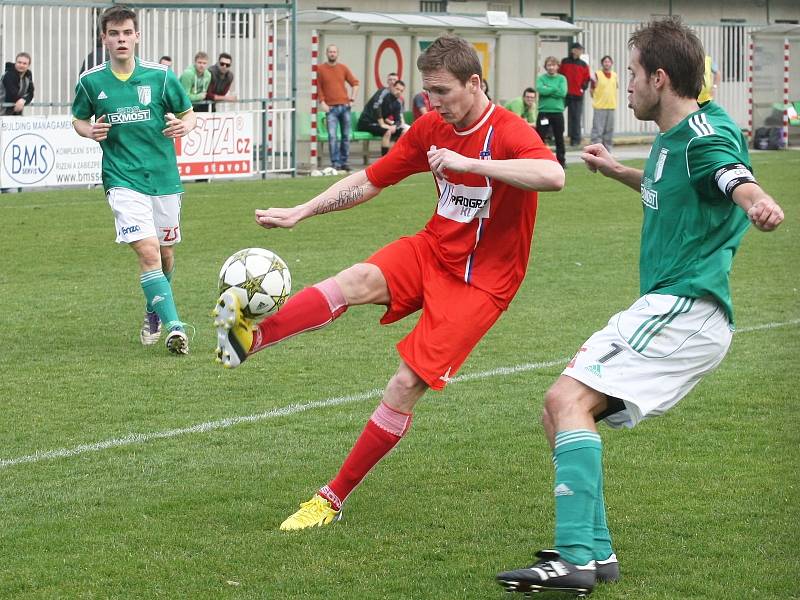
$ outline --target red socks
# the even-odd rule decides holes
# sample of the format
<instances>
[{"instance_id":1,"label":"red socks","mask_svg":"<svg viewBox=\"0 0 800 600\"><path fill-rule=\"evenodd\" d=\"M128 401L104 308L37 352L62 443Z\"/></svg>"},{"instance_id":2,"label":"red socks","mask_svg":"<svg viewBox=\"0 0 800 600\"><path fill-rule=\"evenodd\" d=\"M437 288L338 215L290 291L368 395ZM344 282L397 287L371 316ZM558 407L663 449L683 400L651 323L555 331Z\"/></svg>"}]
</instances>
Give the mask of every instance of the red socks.
<instances>
[{"instance_id":1,"label":"red socks","mask_svg":"<svg viewBox=\"0 0 800 600\"><path fill-rule=\"evenodd\" d=\"M347 305L340 288L332 277L316 285L302 290L291 297L278 312L260 322L257 327L249 353L253 353L297 334L323 327L337 318L347 310Z\"/></svg>"},{"instance_id":2,"label":"red socks","mask_svg":"<svg viewBox=\"0 0 800 600\"><path fill-rule=\"evenodd\" d=\"M339 510L343 501L379 461L394 448L410 427L412 419L412 414L398 412L382 402L374 412L343 464L337 476L318 492L330 501L335 510Z\"/></svg>"}]
</instances>

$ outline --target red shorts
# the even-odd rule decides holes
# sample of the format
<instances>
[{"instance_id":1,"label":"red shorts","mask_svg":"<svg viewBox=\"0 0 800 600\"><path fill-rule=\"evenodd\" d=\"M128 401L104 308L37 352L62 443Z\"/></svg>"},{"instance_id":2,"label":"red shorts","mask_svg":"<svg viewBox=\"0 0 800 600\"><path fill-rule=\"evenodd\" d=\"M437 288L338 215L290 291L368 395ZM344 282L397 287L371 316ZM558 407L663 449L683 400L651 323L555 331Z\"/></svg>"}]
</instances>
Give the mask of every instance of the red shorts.
<instances>
[{"instance_id":1,"label":"red shorts","mask_svg":"<svg viewBox=\"0 0 800 600\"><path fill-rule=\"evenodd\" d=\"M391 298L390 304L380 322L387 325L422 309L419 321L410 333L397 344L398 352L407 365L434 390L441 390L456 373L473 348L498 319L502 311L488 293L467 284L444 269L439 262L424 234L418 234L412 237L405 237L389 244L372 255L366 262L378 266L386 280Z\"/></svg>"}]
</instances>

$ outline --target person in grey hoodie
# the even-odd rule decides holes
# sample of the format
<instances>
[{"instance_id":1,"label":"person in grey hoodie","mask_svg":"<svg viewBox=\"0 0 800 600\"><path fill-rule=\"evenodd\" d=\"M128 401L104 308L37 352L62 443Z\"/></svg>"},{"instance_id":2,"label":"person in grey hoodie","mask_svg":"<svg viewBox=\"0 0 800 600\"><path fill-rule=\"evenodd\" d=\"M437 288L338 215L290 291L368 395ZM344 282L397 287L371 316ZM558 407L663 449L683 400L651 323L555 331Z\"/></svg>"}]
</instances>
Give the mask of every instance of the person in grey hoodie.
<instances>
[{"instance_id":1,"label":"person in grey hoodie","mask_svg":"<svg viewBox=\"0 0 800 600\"><path fill-rule=\"evenodd\" d=\"M34 85L30 69L31 57L27 52L19 52L15 58L15 62L5 62L5 72L0 79L0 104L13 102L13 106L0 107L0 115L13 116L21 116L25 105L30 103L34 96Z\"/></svg>"}]
</instances>

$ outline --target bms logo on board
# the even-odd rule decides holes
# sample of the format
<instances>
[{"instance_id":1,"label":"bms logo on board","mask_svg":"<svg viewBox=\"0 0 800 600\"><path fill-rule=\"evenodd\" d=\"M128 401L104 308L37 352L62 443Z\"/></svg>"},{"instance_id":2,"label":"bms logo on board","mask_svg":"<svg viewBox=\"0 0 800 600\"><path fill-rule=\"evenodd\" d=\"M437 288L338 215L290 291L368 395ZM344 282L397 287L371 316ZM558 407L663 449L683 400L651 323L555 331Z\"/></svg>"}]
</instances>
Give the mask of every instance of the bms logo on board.
<instances>
[{"instance_id":1,"label":"bms logo on board","mask_svg":"<svg viewBox=\"0 0 800 600\"><path fill-rule=\"evenodd\" d=\"M3 154L2 161L4 171L13 181L23 185L37 183L46 177L51 171L55 163L55 152L50 143L43 137L36 134L26 133L13 138L7 145Z\"/></svg>"}]
</instances>

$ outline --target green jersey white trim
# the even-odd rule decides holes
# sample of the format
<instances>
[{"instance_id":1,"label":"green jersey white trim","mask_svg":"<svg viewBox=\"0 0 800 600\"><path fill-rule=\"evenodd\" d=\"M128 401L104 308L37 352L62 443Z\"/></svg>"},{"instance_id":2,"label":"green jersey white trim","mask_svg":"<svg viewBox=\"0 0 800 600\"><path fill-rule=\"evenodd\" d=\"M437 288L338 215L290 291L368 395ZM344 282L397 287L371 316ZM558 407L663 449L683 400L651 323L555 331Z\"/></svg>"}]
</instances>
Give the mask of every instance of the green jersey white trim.
<instances>
[{"instance_id":1,"label":"green jersey white trim","mask_svg":"<svg viewBox=\"0 0 800 600\"><path fill-rule=\"evenodd\" d=\"M111 71L110 62L99 65L80 75L71 112L76 119L86 120L104 115L112 126L107 139L100 143L103 153L102 171L104 188L124 187L153 197L183 192L178 172L174 140L163 135L166 112L181 114L191 109L191 102L174 74L168 67L153 62L136 59L134 70L124 82Z\"/></svg>"},{"instance_id":2,"label":"green jersey white trim","mask_svg":"<svg viewBox=\"0 0 800 600\"><path fill-rule=\"evenodd\" d=\"M751 170L748 153L741 132L721 107L711 101L667 131L657 136L644 169L641 187L643 214L640 261L640 293L644 295L652 292L690 298L713 297L724 309L729 319L733 323L733 308L730 294L729 275L734 255L749 224L746 213L719 189L717 171L735 164Z\"/></svg>"}]
</instances>

